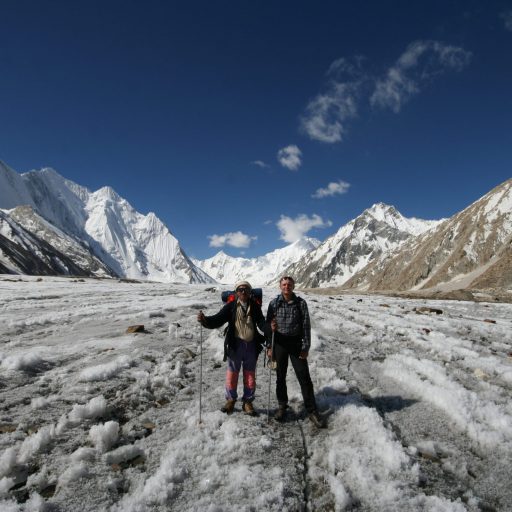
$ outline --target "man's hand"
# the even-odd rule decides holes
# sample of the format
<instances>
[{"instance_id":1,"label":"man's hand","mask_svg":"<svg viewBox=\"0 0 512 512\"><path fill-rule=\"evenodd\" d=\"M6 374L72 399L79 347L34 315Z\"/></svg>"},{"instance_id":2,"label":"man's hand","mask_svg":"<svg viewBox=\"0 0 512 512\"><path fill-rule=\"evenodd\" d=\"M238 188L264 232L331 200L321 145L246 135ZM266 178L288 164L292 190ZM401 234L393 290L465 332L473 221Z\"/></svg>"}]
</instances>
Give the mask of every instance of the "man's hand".
<instances>
[{"instance_id":1,"label":"man's hand","mask_svg":"<svg viewBox=\"0 0 512 512\"><path fill-rule=\"evenodd\" d=\"M197 321L203 325L205 320L205 316L201 309L197 316Z\"/></svg>"},{"instance_id":2,"label":"man's hand","mask_svg":"<svg viewBox=\"0 0 512 512\"><path fill-rule=\"evenodd\" d=\"M267 348L267 356L270 360L272 357L272 350L271 348Z\"/></svg>"},{"instance_id":3,"label":"man's hand","mask_svg":"<svg viewBox=\"0 0 512 512\"><path fill-rule=\"evenodd\" d=\"M306 360L308 357L308 352L306 351L301 351L299 356L299 360L300 359Z\"/></svg>"},{"instance_id":4,"label":"man's hand","mask_svg":"<svg viewBox=\"0 0 512 512\"><path fill-rule=\"evenodd\" d=\"M278 324L277 323L276 318L273 318L270 325L273 332L276 332L278 328Z\"/></svg>"}]
</instances>

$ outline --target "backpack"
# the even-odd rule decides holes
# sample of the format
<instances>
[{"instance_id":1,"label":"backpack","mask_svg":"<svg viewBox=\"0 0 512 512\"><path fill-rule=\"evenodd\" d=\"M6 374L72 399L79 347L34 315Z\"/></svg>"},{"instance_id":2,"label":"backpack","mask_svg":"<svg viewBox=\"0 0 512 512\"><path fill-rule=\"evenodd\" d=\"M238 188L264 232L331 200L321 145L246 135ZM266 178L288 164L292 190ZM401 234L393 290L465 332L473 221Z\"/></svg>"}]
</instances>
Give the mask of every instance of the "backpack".
<instances>
[{"instance_id":1,"label":"backpack","mask_svg":"<svg viewBox=\"0 0 512 512\"><path fill-rule=\"evenodd\" d=\"M261 288L254 288L251 291L250 299L251 297L257 305L258 304L261 308L262 304L262 293L263 293ZM227 304L236 300L236 291L223 291L221 294L221 298L223 302Z\"/></svg>"}]
</instances>

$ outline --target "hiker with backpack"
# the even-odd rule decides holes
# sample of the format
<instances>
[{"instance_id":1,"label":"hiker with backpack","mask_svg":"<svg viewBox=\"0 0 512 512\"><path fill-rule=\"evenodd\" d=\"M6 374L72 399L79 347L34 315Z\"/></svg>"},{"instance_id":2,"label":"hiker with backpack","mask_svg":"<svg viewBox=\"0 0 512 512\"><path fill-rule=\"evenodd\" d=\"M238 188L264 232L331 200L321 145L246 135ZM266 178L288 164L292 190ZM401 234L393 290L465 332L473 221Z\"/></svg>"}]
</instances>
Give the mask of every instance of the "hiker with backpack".
<instances>
[{"instance_id":1,"label":"hiker with backpack","mask_svg":"<svg viewBox=\"0 0 512 512\"><path fill-rule=\"evenodd\" d=\"M225 394L226 404L221 408L222 412L229 414L233 413L235 404L238 396L237 391L239 373L241 368L243 369L243 384L242 409L244 413L252 416L256 415L253 405L256 386L256 366L257 358L262 347L263 336L258 332L257 327L263 332L270 330L265 322L261 307L252 295L252 287L248 281L240 281L235 284L236 299L229 302L215 315L207 316L201 311L197 314L197 320L205 327L211 329L219 328L227 322L228 326L225 332L224 355L224 360L228 362L226 374Z\"/></svg>"},{"instance_id":2,"label":"hiker with backpack","mask_svg":"<svg viewBox=\"0 0 512 512\"><path fill-rule=\"evenodd\" d=\"M268 307L266 320L271 329L274 339L273 348L267 348L268 357L276 363L276 391L278 407L274 417L279 421L284 421L288 404L288 398L286 381L288 362L290 360L301 388L305 408L312 423L319 428L325 428L326 424L318 412L307 360L311 342L311 328L308 307L306 301L294 293L295 282L291 276L283 276L279 283L281 293L271 301Z\"/></svg>"}]
</instances>

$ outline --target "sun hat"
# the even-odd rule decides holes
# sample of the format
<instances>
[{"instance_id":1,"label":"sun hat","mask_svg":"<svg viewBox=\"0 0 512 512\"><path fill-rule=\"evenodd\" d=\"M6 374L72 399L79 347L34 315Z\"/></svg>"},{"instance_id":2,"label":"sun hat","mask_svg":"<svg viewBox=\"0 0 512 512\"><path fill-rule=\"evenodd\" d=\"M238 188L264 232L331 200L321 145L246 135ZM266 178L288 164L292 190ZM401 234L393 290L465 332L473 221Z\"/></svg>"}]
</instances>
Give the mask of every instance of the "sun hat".
<instances>
[{"instance_id":1,"label":"sun hat","mask_svg":"<svg viewBox=\"0 0 512 512\"><path fill-rule=\"evenodd\" d=\"M235 283L235 285L234 290L236 291L240 286L244 286L252 290L252 287L248 281L242 280Z\"/></svg>"}]
</instances>

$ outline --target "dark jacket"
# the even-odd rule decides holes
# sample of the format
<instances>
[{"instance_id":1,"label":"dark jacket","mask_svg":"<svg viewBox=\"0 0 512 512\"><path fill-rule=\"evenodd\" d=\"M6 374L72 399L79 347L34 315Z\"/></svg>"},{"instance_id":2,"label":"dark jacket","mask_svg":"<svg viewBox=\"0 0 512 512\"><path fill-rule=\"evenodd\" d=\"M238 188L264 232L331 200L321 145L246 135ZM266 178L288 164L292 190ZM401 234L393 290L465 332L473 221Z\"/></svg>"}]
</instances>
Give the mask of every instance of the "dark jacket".
<instances>
[{"instance_id":1,"label":"dark jacket","mask_svg":"<svg viewBox=\"0 0 512 512\"><path fill-rule=\"evenodd\" d=\"M224 349L224 362L230 356L235 347L235 331L236 311L237 301L235 300L225 305L217 314L210 316L206 316L202 326L210 329L219 328L227 322L229 323L225 332ZM258 356L261 351L265 342L265 337L269 338L270 334L270 328L266 323L261 308L254 300L250 299L251 314L251 318L253 322L255 336L252 342L256 343L256 351ZM266 334L264 336L259 333L256 327Z\"/></svg>"},{"instance_id":2,"label":"dark jacket","mask_svg":"<svg viewBox=\"0 0 512 512\"><path fill-rule=\"evenodd\" d=\"M291 301L287 302L284 298L282 293L270 302L267 312L267 321L269 324L275 316L278 326L278 333L287 336L301 339L301 351L309 352L311 341L311 327L309 313L306 301L294 294Z\"/></svg>"}]
</instances>

